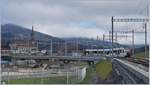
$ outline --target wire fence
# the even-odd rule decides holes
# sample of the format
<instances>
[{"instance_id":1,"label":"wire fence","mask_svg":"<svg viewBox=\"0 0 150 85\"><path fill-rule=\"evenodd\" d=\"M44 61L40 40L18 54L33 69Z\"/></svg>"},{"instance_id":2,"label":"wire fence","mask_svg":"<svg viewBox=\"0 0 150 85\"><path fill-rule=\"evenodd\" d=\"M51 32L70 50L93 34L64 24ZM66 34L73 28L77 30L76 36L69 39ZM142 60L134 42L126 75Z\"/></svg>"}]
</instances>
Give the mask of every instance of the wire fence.
<instances>
[{"instance_id":1,"label":"wire fence","mask_svg":"<svg viewBox=\"0 0 150 85\"><path fill-rule=\"evenodd\" d=\"M14 71L15 70L11 71L13 70L7 68L7 71L6 68L4 72L4 69L2 73L1 72L2 82L4 84L24 84L28 83L33 84L46 84L50 83L55 84L61 84L59 83L66 84L74 84L78 83L83 80L86 74L86 68L80 67L72 67L74 68L64 69L52 69L46 70L42 69L38 70L28 69L22 69Z\"/></svg>"}]
</instances>

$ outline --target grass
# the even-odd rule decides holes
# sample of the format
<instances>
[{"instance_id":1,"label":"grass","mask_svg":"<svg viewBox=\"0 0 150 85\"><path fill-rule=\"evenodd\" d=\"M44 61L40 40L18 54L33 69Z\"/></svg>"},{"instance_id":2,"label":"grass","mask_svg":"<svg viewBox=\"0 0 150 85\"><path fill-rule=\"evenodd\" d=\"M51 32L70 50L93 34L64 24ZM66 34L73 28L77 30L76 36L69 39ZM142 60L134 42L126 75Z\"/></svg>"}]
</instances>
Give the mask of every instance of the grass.
<instances>
[{"instance_id":1,"label":"grass","mask_svg":"<svg viewBox=\"0 0 150 85\"><path fill-rule=\"evenodd\" d=\"M82 82L79 83L82 84L92 84L93 83L92 78L95 73L97 73L100 77L103 81L104 80L108 77L112 70L112 65L110 61L105 60L101 60L101 61L96 64L97 65L91 66L88 68L87 69L86 76Z\"/></svg>"},{"instance_id":2,"label":"grass","mask_svg":"<svg viewBox=\"0 0 150 85\"><path fill-rule=\"evenodd\" d=\"M65 76L61 76L57 77L47 77L40 79L42 78L27 78L21 79L9 80L9 82L9 83L8 82L8 81L4 81L7 83L9 84L66 84L67 82L67 77ZM69 79L70 79L75 77L69 77ZM71 82L70 81L70 83L71 83Z\"/></svg>"},{"instance_id":3,"label":"grass","mask_svg":"<svg viewBox=\"0 0 150 85\"><path fill-rule=\"evenodd\" d=\"M97 73L100 77L100 78L104 80L108 77L112 70L112 65L110 61L104 60L102 60L95 65L89 66L89 68L87 68L86 76L83 81L80 82L80 84L92 84L93 82L93 75ZM58 77L47 77L40 79L42 78L27 78L21 79L9 80L9 84L42 84L40 83L45 84L66 84L67 82L67 77L65 76L60 76ZM69 78L69 82L70 84L74 83L74 84L79 82L77 80L76 82L76 77L72 76L70 77ZM4 82L8 83L7 81Z\"/></svg>"},{"instance_id":4,"label":"grass","mask_svg":"<svg viewBox=\"0 0 150 85\"><path fill-rule=\"evenodd\" d=\"M100 77L102 80L105 80L109 75L112 71L112 66L111 62L106 60L102 60L102 61L96 64L96 72Z\"/></svg>"},{"instance_id":5,"label":"grass","mask_svg":"<svg viewBox=\"0 0 150 85\"><path fill-rule=\"evenodd\" d=\"M88 84L92 83L92 76L94 75L95 71L95 69L91 66L88 68L87 69L86 76L83 81L80 82L80 84Z\"/></svg>"},{"instance_id":6,"label":"grass","mask_svg":"<svg viewBox=\"0 0 150 85\"><path fill-rule=\"evenodd\" d=\"M141 59L145 59L145 52L139 52L140 53L136 53L134 56L134 58ZM149 51L147 51L147 55L149 55ZM147 59L149 56L146 56Z\"/></svg>"}]
</instances>

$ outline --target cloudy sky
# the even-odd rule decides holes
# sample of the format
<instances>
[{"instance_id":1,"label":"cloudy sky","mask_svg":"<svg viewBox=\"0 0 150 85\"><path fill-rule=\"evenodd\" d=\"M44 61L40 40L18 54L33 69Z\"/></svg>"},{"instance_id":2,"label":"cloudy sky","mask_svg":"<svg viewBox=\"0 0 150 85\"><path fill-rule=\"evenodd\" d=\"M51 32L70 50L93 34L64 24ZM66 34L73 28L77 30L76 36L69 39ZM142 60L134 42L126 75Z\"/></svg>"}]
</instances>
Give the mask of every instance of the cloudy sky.
<instances>
[{"instance_id":1,"label":"cloudy sky","mask_svg":"<svg viewBox=\"0 0 150 85\"><path fill-rule=\"evenodd\" d=\"M36 31L38 31L57 37L81 37L96 38L97 34L101 39L103 34L108 34L108 33L111 29L111 16L114 16L114 18L143 18L147 17L148 13L148 8L149 4L148 0L2 0L1 7L2 5L2 24L11 23L23 26L28 28L31 29L31 26L34 25ZM115 23L114 25L115 30L130 30L133 28L137 30L142 30L143 28L142 27L143 23ZM136 34L135 37L135 43L139 44L144 43L144 35L142 34ZM131 38L126 39L124 38L119 38L119 42L122 43L127 44L131 43Z\"/></svg>"}]
</instances>

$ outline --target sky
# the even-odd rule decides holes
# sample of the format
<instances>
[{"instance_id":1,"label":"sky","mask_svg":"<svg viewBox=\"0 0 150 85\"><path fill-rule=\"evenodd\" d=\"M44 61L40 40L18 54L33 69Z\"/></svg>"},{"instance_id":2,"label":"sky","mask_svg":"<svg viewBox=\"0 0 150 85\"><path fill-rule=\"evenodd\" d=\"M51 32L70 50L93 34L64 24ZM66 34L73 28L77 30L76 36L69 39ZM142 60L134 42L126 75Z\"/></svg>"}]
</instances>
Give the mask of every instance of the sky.
<instances>
[{"instance_id":1,"label":"sky","mask_svg":"<svg viewBox=\"0 0 150 85\"><path fill-rule=\"evenodd\" d=\"M2 24L5 24L10 23L20 25L27 28L31 29L32 25L34 26L35 30L44 33L57 37L63 38L66 37L83 37L94 38L95 38L95 40L98 35L101 40L103 35L103 34L108 35L109 31L111 31L111 17L118 18L144 18L148 17L149 13L148 8L149 4L148 0L1 0L2 15L1 20ZM124 23L117 22L119 23L114 23L114 28L116 31L120 31L124 30L124 31L133 29L138 30L143 30L143 23ZM138 44L143 44L144 42L144 34L135 34L135 43ZM125 39L127 38L118 38L118 42L124 44L131 44L131 38ZM119 34L122 35L124 34Z\"/></svg>"}]
</instances>

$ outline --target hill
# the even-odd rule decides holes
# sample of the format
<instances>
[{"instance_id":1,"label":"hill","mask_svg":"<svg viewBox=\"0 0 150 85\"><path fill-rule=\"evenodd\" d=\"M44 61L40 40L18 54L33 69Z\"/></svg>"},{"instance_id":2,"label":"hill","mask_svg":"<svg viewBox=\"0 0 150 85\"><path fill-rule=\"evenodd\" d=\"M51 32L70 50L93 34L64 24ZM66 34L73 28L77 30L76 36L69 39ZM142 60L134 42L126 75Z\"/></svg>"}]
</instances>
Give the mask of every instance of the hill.
<instances>
[{"instance_id":1,"label":"hill","mask_svg":"<svg viewBox=\"0 0 150 85\"><path fill-rule=\"evenodd\" d=\"M76 47L76 43L77 44L76 42L78 41L79 49L92 48L111 48L112 46L111 47L111 42L99 40L97 40L86 38L60 38L45 34L40 32L34 31L34 34L35 40L44 41L50 41L52 38L53 42L53 48L57 50L63 48L64 50L64 42L66 41L68 42L67 47L68 45L68 49L74 49L75 51ZM32 30L18 25L12 24L3 24L5 25L1 25L1 38L3 43L4 41L5 46L8 47L9 47L9 43L12 42L10 41L16 38L19 39L29 39L31 38L30 34L31 35ZM51 48L47 45L39 45L42 50L42 48L46 49L50 49ZM115 47L119 47L124 46L117 43L114 44Z\"/></svg>"},{"instance_id":2,"label":"hill","mask_svg":"<svg viewBox=\"0 0 150 85\"><path fill-rule=\"evenodd\" d=\"M11 40L15 38L20 39L25 39L23 38L30 39L30 36L32 31L29 29L18 25L12 24L4 24L6 25L1 25L1 34L2 40L10 41ZM55 41L62 40L62 39L51 36L40 32L35 31L34 33L35 35L35 40L39 40L43 41L47 40L47 41L51 39L53 39Z\"/></svg>"}]
</instances>

